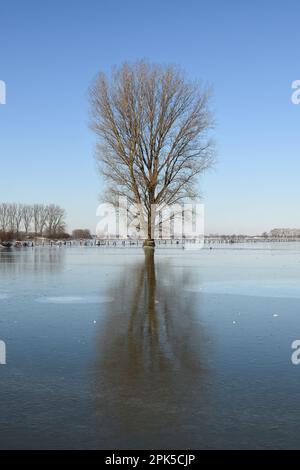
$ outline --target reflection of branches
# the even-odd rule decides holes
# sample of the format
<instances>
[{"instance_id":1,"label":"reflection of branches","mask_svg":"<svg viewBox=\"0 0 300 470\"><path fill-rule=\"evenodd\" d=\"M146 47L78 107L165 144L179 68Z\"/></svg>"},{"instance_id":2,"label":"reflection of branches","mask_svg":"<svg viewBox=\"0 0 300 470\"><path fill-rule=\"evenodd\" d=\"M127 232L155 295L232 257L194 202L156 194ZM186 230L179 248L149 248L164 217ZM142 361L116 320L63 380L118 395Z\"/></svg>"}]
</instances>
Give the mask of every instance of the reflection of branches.
<instances>
[{"instance_id":1,"label":"reflection of branches","mask_svg":"<svg viewBox=\"0 0 300 470\"><path fill-rule=\"evenodd\" d=\"M189 279L189 273L172 271L164 261L155 266L153 251L146 251L144 261L126 267L125 275L112 287L115 302L108 305L104 324L102 323L98 344L99 354L96 366L97 380L97 410L102 422L107 418L109 423L114 422L115 426L124 428L124 432L138 436L140 432L145 437L145 429L154 428L166 420L171 427L183 418L181 412L189 407L189 402L196 394L198 401L203 392L202 385L206 375L203 365L204 335L195 319L195 306L184 290L184 285ZM122 441L110 445L122 446Z\"/></svg>"}]
</instances>

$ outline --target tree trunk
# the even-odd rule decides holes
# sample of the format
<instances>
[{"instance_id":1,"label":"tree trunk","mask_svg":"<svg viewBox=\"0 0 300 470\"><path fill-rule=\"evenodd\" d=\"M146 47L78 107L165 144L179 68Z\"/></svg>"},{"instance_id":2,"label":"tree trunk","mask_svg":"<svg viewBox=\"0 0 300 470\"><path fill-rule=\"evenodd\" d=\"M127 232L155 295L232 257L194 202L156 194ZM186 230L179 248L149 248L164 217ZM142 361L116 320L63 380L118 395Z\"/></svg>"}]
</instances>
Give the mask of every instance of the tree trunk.
<instances>
[{"instance_id":1,"label":"tree trunk","mask_svg":"<svg viewBox=\"0 0 300 470\"><path fill-rule=\"evenodd\" d=\"M155 246L155 242L152 236L154 234L152 233L154 228L152 230L153 220L153 216L152 211L151 209L148 213L147 218L147 240L145 240L143 246L145 247L154 248Z\"/></svg>"}]
</instances>

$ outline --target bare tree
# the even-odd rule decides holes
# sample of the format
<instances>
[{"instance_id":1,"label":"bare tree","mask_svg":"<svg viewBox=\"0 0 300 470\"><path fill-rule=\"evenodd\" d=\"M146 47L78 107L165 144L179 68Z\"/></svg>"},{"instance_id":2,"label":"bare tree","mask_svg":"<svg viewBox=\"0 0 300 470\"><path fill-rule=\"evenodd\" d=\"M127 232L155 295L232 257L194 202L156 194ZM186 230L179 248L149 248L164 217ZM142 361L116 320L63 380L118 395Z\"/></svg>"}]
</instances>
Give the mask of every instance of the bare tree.
<instances>
[{"instance_id":1,"label":"bare tree","mask_svg":"<svg viewBox=\"0 0 300 470\"><path fill-rule=\"evenodd\" d=\"M91 127L100 138L97 144L96 153L100 171L107 183L106 200L115 204L119 196L126 196L130 202L141 207L147 229L147 238L151 241L156 213L153 214L153 208L183 202L188 198L195 198L198 194L198 176L214 163L213 145L208 133L212 126L212 118L209 109L209 90L187 80L182 72L174 66L162 66L141 61L131 65L126 63L113 71L110 79L100 73L90 90L92 120Z\"/></svg>"},{"instance_id":2,"label":"bare tree","mask_svg":"<svg viewBox=\"0 0 300 470\"><path fill-rule=\"evenodd\" d=\"M40 204L39 215L39 222L40 234L42 237L44 229L45 228L47 224L48 212L48 206Z\"/></svg>"},{"instance_id":3,"label":"bare tree","mask_svg":"<svg viewBox=\"0 0 300 470\"><path fill-rule=\"evenodd\" d=\"M48 215L48 206L47 206L43 204L34 204L33 208L33 212L34 230L36 234L42 235L45 227L47 223Z\"/></svg>"},{"instance_id":4,"label":"bare tree","mask_svg":"<svg viewBox=\"0 0 300 470\"><path fill-rule=\"evenodd\" d=\"M44 204L34 204L33 207L33 215L34 231L36 235L43 235L43 231L47 223L47 222L49 215L49 206L48 206Z\"/></svg>"},{"instance_id":5,"label":"bare tree","mask_svg":"<svg viewBox=\"0 0 300 470\"><path fill-rule=\"evenodd\" d=\"M15 232L16 228L16 222L17 208L17 204L15 203L10 203L12 204L8 204L8 227L10 232L13 233Z\"/></svg>"},{"instance_id":6,"label":"bare tree","mask_svg":"<svg viewBox=\"0 0 300 470\"><path fill-rule=\"evenodd\" d=\"M16 234L19 235L21 226L23 219L23 205L21 204L17 204L15 219L15 222Z\"/></svg>"},{"instance_id":7,"label":"bare tree","mask_svg":"<svg viewBox=\"0 0 300 470\"><path fill-rule=\"evenodd\" d=\"M23 208L23 221L25 232L26 236L30 230L33 218L33 210L32 206L28 205L24 205Z\"/></svg>"},{"instance_id":8,"label":"bare tree","mask_svg":"<svg viewBox=\"0 0 300 470\"><path fill-rule=\"evenodd\" d=\"M33 207L33 216L34 230L35 234L38 234L40 230L40 209L41 205L39 204L34 204Z\"/></svg>"},{"instance_id":9,"label":"bare tree","mask_svg":"<svg viewBox=\"0 0 300 470\"><path fill-rule=\"evenodd\" d=\"M47 230L49 235L52 236L58 235L62 233L65 229L65 210L60 207L60 206L53 204L52 204L47 207Z\"/></svg>"},{"instance_id":10,"label":"bare tree","mask_svg":"<svg viewBox=\"0 0 300 470\"><path fill-rule=\"evenodd\" d=\"M0 227L3 232L7 230L8 226L8 217L9 205L6 203L1 203L0 206Z\"/></svg>"}]
</instances>

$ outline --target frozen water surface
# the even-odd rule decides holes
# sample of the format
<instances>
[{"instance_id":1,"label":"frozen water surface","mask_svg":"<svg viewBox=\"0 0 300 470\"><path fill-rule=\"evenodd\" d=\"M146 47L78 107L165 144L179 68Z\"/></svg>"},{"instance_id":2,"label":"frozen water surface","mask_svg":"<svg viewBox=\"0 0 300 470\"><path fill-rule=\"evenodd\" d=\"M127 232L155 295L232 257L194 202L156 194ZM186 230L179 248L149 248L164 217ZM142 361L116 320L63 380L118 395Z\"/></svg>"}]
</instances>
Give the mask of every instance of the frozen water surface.
<instances>
[{"instance_id":1,"label":"frozen water surface","mask_svg":"<svg viewBox=\"0 0 300 470\"><path fill-rule=\"evenodd\" d=\"M256 448L300 448L298 425L300 418L300 367L291 363L291 342L300 338L300 244L280 243L276 244L220 246L198 251L157 249L154 259L140 248L124 249L89 247L47 247L0 251L0 339L6 342L7 364L0 366L0 445L1 449L22 448L84 449L149 448L229 449Z\"/></svg>"}]
</instances>

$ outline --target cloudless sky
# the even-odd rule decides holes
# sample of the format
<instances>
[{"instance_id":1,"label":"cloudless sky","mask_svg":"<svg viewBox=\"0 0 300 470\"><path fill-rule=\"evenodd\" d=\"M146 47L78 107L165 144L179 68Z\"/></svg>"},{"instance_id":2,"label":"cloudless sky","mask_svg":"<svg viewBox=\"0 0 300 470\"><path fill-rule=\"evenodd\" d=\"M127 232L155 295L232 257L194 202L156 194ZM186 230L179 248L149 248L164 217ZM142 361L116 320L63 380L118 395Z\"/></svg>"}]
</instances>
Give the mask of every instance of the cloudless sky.
<instances>
[{"instance_id":1,"label":"cloudless sky","mask_svg":"<svg viewBox=\"0 0 300 470\"><path fill-rule=\"evenodd\" d=\"M208 0L114 0L43 0L0 0L0 78L7 84L7 104L0 107L0 201L58 203L67 210L69 229L88 226L94 233L97 220L95 215L102 184L96 170L93 155L95 138L88 128L88 87L99 70L109 72L112 65L143 58L154 62L179 64L191 79L202 79L214 86L213 107L216 119L214 134L217 143L218 161L216 168L201 178L201 189L206 209L206 232L239 233L260 233L276 227L300 227L300 158L300 107L291 103L291 83L300 78L299 54L300 34L300 2L296 0Z\"/></svg>"}]
</instances>

